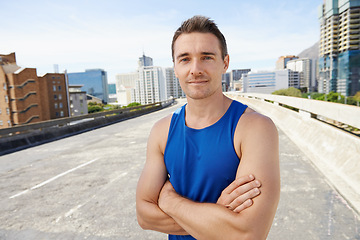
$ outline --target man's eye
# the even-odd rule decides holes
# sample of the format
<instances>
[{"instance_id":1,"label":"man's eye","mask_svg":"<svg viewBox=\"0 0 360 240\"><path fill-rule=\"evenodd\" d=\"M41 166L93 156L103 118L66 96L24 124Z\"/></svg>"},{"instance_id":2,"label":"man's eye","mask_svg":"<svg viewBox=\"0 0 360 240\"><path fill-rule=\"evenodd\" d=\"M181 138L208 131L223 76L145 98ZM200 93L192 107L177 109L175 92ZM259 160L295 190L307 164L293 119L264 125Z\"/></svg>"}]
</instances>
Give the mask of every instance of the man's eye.
<instances>
[{"instance_id":1,"label":"man's eye","mask_svg":"<svg viewBox=\"0 0 360 240\"><path fill-rule=\"evenodd\" d=\"M190 60L188 58L184 58L179 60L181 61L179 62L186 62Z\"/></svg>"},{"instance_id":2,"label":"man's eye","mask_svg":"<svg viewBox=\"0 0 360 240\"><path fill-rule=\"evenodd\" d=\"M211 60L213 58L209 56L206 56L202 59L207 60Z\"/></svg>"}]
</instances>

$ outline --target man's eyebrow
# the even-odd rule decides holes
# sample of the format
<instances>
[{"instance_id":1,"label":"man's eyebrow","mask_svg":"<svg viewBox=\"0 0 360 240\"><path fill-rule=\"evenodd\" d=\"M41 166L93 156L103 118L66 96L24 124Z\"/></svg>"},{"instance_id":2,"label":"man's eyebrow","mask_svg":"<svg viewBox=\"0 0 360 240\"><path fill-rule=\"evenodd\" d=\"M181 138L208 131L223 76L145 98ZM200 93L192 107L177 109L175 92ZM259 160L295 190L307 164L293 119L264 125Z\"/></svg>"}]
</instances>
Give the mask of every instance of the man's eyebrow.
<instances>
[{"instance_id":1,"label":"man's eyebrow","mask_svg":"<svg viewBox=\"0 0 360 240\"><path fill-rule=\"evenodd\" d=\"M181 53L183 54L179 54L176 58L177 59L191 55L188 53ZM201 52L201 55L208 55L215 56L216 54L212 52Z\"/></svg>"},{"instance_id":2,"label":"man's eyebrow","mask_svg":"<svg viewBox=\"0 0 360 240\"><path fill-rule=\"evenodd\" d=\"M178 54L180 55L176 56L176 60L177 59L184 57L189 56L189 53L181 53L183 54Z\"/></svg>"},{"instance_id":3,"label":"man's eyebrow","mask_svg":"<svg viewBox=\"0 0 360 240\"><path fill-rule=\"evenodd\" d=\"M215 56L216 54L212 52L202 52L202 55L211 55Z\"/></svg>"}]
</instances>

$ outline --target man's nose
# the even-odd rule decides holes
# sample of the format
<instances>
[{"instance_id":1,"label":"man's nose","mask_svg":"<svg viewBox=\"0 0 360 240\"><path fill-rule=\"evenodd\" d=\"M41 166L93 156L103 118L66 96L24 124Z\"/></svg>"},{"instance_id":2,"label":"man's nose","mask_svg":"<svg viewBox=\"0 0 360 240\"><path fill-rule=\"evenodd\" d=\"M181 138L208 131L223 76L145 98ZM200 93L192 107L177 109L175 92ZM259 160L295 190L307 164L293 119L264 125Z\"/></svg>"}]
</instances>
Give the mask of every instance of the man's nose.
<instances>
[{"instance_id":1,"label":"man's nose","mask_svg":"<svg viewBox=\"0 0 360 240\"><path fill-rule=\"evenodd\" d=\"M195 76L202 75L203 73L203 68L201 62L197 60L195 60L192 62L191 69L191 75Z\"/></svg>"}]
</instances>

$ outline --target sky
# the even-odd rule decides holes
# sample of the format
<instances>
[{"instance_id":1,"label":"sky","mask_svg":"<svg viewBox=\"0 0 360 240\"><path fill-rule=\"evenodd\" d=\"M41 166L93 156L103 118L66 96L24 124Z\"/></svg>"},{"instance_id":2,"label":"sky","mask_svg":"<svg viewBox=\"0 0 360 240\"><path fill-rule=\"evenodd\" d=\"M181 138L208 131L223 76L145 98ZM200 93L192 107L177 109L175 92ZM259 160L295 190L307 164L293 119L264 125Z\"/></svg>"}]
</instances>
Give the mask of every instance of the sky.
<instances>
[{"instance_id":1,"label":"sky","mask_svg":"<svg viewBox=\"0 0 360 240\"><path fill-rule=\"evenodd\" d=\"M203 15L213 19L226 38L230 59L229 70L247 68L254 70L274 70L276 60L282 55L296 55L315 44L319 39L318 7L322 4L323 0L226 0L219 1L201 0L184 0L180 1L162 0L71 0L31 0L14 0L10 1L0 0L1 19L0 24L0 54L8 54L15 51L18 65L25 68L36 68L39 76L54 72L57 64L59 72L82 72L88 69L103 69L108 73L108 83L115 83L115 74L127 73L136 71L139 57L143 54L153 58L154 65L162 67L172 67L171 50L171 42L173 34L183 21L195 15Z\"/></svg>"}]
</instances>

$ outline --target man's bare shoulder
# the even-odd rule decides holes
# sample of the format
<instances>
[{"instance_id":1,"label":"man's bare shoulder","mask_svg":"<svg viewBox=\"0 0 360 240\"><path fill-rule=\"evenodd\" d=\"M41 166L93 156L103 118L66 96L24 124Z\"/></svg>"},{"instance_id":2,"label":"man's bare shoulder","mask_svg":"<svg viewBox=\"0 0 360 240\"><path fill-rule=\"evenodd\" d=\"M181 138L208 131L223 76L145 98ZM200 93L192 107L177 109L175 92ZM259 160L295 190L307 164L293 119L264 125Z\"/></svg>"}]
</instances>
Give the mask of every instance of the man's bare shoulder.
<instances>
[{"instance_id":1,"label":"man's bare shoulder","mask_svg":"<svg viewBox=\"0 0 360 240\"><path fill-rule=\"evenodd\" d=\"M259 113L254 110L250 108L247 108L240 120L238 124L238 128L237 129L240 133L240 135L248 137L248 135L250 135L254 136L254 134L267 135L273 135L273 134L277 135L277 130L275 125L271 119L271 118Z\"/></svg>"},{"instance_id":2,"label":"man's bare shoulder","mask_svg":"<svg viewBox=\"0 0 360 240\"><path fill-rule=\"evenodd\" d=\"M155 131L156 133L167 132L170 126L171 120L173 114L170 114L166 116L157 121L153 126L152 131Z\"/></svg>"},{"instance_id":3,"label":"man's bare shoulder","mask_svg":"<svg viewBox=\"0 0 360 240\"><path fill-rule=\"evenodd\" d=\"M155 123L152 128L149 139L149 143L152 142L151 146L152 145L155 143L159 148L162 153L164 153L166 145L167 139L171 121L172 115L173 114L169 114L169 115L163 118L162 118Z\"/></svg>"}]
</instances>

